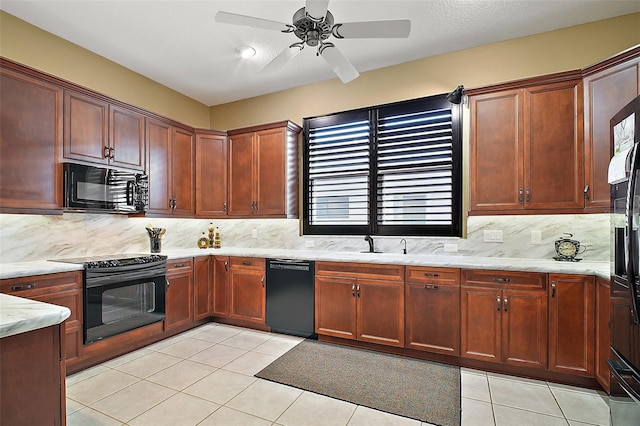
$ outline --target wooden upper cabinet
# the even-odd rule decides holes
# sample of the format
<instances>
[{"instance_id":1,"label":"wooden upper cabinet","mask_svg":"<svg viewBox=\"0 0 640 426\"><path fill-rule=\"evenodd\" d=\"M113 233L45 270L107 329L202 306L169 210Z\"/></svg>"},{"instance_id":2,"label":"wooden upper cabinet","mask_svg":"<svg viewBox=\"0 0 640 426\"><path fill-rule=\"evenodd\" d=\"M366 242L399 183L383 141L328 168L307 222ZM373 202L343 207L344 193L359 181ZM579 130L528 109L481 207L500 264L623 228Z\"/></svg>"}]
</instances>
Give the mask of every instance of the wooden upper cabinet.
<instances>
[{"instance_id":1,"label":"wooden upper cabinet","mask_svg":"<svg viewBox=\"0 0 640 426\"><path fill-rule=\"evenodd\" d=\"M61 212L62 204L62 167L59 163L62 146L63 120L63 93L62 88L36 78L2 67L0 74L0 212L21 212L48 213Z\"/></svg>"},{"instance_id":2,"label":"wooden upper cabinet","mask_svg":"<svg viewBox=\"0 0 640 426\"><path fill-rule=\"evenodd\" d=\"M227 216L227 139L225 133L215 132L197 131L196 135L195 172L195 191L196 215L212 218Z\"/></svg>"},{"instance_id":3,"label":"wooden upper cabinet","mask_svg":"<svg viewBox=\"0 0 640 426\"><path fill-rule=\"evenodd\" d=\"M147 144L148 148L147 161L147 172L149 176L149 214L193 216L195 212L195 195L194 191L195 163L195 140L193 132L181 128L177 128L166 122L147 119Z\"/></svg>"},{"instance_id":4,"label":"wooden upper cabinet","mask_svg":"<svg viewBox=\"0 0 640 426\"><path fill-rule=\"evenodd\" d=\"M609 210L610 202L610 188L607 178L609 162L612 155L612 150L610 134L610 119L624 106L640 94L640 47L631 50L585 70L584 87L584 105L585 127L584 141L585 147L585 188L586 192L585 207L589 209L598 209L605 212Z\"/></svg>"},{"instance_id":5,"label":"wooden upper cabinet","mask_svg":"<svg viewBox=\"0 0 640 426\"><path fill-rule=\"evenodd\" d=\"M582 84L578 73L566 73L549 77L550 83L525 81L509 84L510 88L470 91L471 125L471 158L470 162L471 192L470 211L475 214L528 213L555 212L559 210L567 212L580 212L583 208L584 171L582 100Z\"/></svg>"},{"instance_id":6,"label":"wooden upper cabinet","mask_svg":"<svg viewBox=\"0 0 640 426\"><path fill-rule=\"evenodd\" d=\"M229 148L228 216L288 217L293 218L297 217L298 170L298 136L301 129L295 124L286 121L256 127L229 131Z\"/></svg>"},{"instance_id":7,"label":"wooden upper cabinet","mask_svg":"<svg viewBox=\"0 0 640 426\"><path fill-rule=\"evenodd\" d=\"M522 127L523 115L522 101L523 95L522 90L511 90L502 92L470 97L471 121L471 176L470 180L471 190L471 210L494 210L498 209L517 210L524 208L522 200L524 188L523 164L524 156Z\"/></svg>"},{"instance_id":8,"label":"wooden upper cabinet","mask_svg":"<svg viewBox=\"0 0 640 426\"><path fill-rule=\"evenodd\" d=\"M109 132L110 164L117 166L143 171L145 164L145 117L141 114L129 109L111 104L110 109Z\"/></svg>"},{"instance_id":9,"label":"wooden upper cabinet","mask_svg":"<svg viewBox=\"0 0 640 426\"><path fill-rule=\"evenodd\" d=\"M110 151L108 136L109 104L105 101L65 89L64 102L64 116L65 120L64 131L64 158L68 159L88 161L105 165L109 163Z\"/></svg>"},{"instance_id":10,"label":"wooden upper cabinet","mask_svg":"<svg viewBox=\"0 0 640 426\"><path fill-rule=\"evenodd\" d=\"M140 171L144 170L145 140L145 117L131 109L112 104L99 98L65 89L64 104L65 117L63 158L119 167Z\"/></svg>"}]
</instances>

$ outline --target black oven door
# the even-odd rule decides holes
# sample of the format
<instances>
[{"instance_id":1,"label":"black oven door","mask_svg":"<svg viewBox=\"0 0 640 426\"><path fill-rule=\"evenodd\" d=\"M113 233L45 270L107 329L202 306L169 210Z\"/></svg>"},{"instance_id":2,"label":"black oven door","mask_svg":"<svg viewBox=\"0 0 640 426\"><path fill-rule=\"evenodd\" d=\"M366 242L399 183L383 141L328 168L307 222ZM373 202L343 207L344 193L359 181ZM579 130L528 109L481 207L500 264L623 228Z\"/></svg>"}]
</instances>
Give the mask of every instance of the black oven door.
<instances>
[{"instance_id":1,"label":"black oven door","mask_svg":"<svg viewBox=\"0 0 640 426\"><path fill-rule=\"evenodd\" d=\"M85 344L90 343L147 325L164 320L165 314L165 301L166 281L165 274L149 277L113 277L113 279L102 279L98 284L93 284L90 279L85 280L84 316L84 338Z\"/></svg>"}]
</instances>

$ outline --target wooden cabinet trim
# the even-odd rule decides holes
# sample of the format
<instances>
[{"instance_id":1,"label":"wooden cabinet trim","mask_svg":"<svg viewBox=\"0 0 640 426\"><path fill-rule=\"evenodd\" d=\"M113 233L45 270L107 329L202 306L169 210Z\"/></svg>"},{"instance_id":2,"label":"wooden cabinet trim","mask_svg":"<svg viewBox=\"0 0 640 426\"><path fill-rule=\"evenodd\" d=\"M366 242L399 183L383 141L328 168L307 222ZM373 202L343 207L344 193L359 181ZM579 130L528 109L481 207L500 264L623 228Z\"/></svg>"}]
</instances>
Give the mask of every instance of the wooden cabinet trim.
<instances>
[{"instance_id":1,"label":"wooden cabinet trim","mask_svg":"<svg viewBox=\"0 0 640 426\"><path fill-rule=\"evenodd\" d=\"M414 284L434 284L450 286L460 286L460 281L461 273L460 269L452 268L406 266L405 269L405 281L407 285Z\"/></svg>"}]
</instances>

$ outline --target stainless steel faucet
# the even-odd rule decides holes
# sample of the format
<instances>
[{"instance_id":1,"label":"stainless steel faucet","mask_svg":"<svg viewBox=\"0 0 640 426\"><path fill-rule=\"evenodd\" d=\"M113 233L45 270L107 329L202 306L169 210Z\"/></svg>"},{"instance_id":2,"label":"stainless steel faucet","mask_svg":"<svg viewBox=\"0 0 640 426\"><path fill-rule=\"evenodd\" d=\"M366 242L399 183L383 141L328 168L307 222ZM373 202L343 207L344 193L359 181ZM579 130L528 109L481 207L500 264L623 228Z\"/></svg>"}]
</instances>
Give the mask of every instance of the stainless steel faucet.
<instances>
[{"instance_id":1,"label":"stainless steel faucet","mask_svg":"<svg viewBox=\"0 0 640 426\"><path fill-rule=\"evenodd\" d=\"M364 240L368 242L369 246L369 252L372 253L374 252L374 242L371 236L370 235L366 235L364 239Z\"/></svg>"}]
</instances>

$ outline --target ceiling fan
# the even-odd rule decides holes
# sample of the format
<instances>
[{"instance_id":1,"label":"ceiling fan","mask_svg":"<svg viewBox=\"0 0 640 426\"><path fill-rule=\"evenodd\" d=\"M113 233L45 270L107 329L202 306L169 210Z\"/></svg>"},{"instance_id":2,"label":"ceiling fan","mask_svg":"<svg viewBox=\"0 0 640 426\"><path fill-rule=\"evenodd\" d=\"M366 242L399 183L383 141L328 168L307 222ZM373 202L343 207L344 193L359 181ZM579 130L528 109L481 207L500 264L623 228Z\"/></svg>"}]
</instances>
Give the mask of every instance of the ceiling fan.
<instances>
[{"instance_id":1,"label":"ceiling fan","mask_svg":"<svg viewBox=\"0 0 640 426\"><path fill-rule=\"evenodd\" d=\"M338 39L347 38L408 38L412 24L409 19L335 23L333 14L328 9L329 0L306 0L304 7L295 12L292 18L292 24L288 24L249 16L219 11L215 14L215 21L218 22L295 34L301 40L292 44L263 67L262 71L276 69L284 65L303 50L305 46L317 48L317 54L323 58L344 84L360 76L358 72L350 62L331 41L326 41L332 36Z\"/></svg>"}]
</instances>

